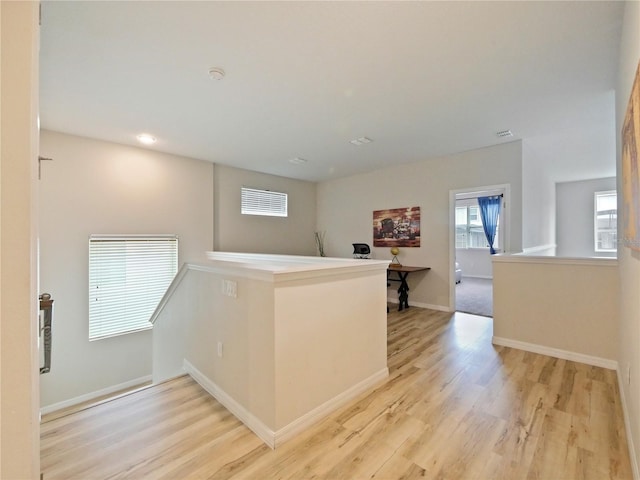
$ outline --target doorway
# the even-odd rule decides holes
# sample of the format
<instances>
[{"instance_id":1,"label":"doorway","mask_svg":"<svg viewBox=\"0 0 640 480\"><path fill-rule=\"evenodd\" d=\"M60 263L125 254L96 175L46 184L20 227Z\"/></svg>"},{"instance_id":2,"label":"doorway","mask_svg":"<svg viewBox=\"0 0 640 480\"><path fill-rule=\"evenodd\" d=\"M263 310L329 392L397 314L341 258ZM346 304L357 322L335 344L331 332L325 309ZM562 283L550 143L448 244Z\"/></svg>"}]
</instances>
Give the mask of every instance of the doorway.
<instances>
[{"instance_id":1,"label":"doorway","mask_svg":"<svg viewBox=\"0 0 640 480\"><path fill-rule=\"evenodd\" d=\"M491 255L483 228L478 201L478 197L501 196L501 201L494 247L496 253L508 252L509 236L509 211L507 207L509 203L510 189L508 184L485 186L450 191L450 305L452 310L489 317L493 316L493 279Z\"/></svg>"}]
</instances>

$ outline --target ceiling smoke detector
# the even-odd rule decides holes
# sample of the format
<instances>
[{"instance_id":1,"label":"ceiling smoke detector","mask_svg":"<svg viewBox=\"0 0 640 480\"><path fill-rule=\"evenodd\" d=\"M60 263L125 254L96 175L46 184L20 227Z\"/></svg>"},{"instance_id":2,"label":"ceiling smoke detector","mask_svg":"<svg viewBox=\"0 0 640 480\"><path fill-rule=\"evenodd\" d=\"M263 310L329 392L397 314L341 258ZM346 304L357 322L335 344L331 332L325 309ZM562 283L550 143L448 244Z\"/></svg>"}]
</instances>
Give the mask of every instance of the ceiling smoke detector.
<instances>
[{"instance_id":1,"label":"ceiling smoke detector","mask_svg":"<svg viewBox=\"0 0 640 480\"><path fill-rule=\"evenodd\" d=\"M213 80L222 80L225 76L225 71L221 68L217 67L213 67L209 69L209 77Z\"/></svg>"},{"instance_id":2,"label":"ceiling smoke detector","mask_svg":"<svg viewBox=\"0 0 640 480\"><path fill-rule=\"evenodd\" d=\"M514 134L510 131L512 130L502 130L504 131L499 131L495 134L499 137L512 137L513 135Z\"/></svg>"}]
</instances>

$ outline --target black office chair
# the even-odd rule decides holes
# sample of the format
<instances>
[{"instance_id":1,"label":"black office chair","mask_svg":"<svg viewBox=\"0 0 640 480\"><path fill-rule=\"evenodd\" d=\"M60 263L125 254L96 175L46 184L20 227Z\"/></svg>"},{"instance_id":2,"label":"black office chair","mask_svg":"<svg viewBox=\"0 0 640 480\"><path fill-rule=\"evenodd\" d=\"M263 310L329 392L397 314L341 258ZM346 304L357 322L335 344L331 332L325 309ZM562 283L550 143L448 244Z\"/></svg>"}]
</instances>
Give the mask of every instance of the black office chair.
<instances>
[{"instance_id":1,"label":"black office chair","mask_svg":"<svg viewBox=\"0 0 640 480\"><path fill-rule=\"evenodd\" d=\"M370 258L370 255L371 251L369 245L364 243L353 243L354 250L353 253L353 257L357 259L366 259Z\"/></svg>"}]
</instances>

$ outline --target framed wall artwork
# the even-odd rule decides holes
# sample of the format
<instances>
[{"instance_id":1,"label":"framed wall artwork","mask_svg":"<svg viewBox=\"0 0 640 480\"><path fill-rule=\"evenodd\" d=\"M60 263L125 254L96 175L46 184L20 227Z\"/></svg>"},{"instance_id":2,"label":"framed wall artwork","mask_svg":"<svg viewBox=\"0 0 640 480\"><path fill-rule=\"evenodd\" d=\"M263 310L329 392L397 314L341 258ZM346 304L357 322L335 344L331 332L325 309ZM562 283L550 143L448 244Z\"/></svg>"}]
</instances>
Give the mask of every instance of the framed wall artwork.
<instances>
[{"instance_id":1,"label":"framed wall artwork","mask_svg":"<svg viewBox=\"0 0 640 480\"><path fill-rule=\"evenodd\" d=\"M373 243L375 247L420 247L420 207L410 207L406 208L401 208L373 211Z\"/></svg>"},{"instance_id":2,"label":"framed wall artwork","mask_svg":"<svg viewBox=\"0 0 640 480\"><path fill-rule=\"evenodd\" d=\"M640 62L636 73L622 129L622 191L623 213L623 244L631 249L640 251L640 172L639 168L640 128Z\"/></svg>"}]
</instances>

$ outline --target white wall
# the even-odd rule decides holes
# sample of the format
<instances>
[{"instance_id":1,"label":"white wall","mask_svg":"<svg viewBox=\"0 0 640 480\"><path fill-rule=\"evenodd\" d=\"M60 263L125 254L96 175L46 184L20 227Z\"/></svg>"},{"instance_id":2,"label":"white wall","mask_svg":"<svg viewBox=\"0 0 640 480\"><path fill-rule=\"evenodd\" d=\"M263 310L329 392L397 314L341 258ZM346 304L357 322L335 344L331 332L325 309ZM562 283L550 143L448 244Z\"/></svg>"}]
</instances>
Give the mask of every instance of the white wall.
<instances>
[{"instance_id":1,"label":"white wall","mask_svg":"<svg viewBox=\"0 0 640 480\"><path fill-rule=\"evenodd\" d=\"M462 275L465 277L492 278L492 268L491 255L488 248L484 249L473 248L471 249L456 249L456 260L459 264L462 271Z\"/></svg>"},{"instance_id":2,"label":"white wall","mask_svg":"<svg viewBox=\"0 0 640 480\"><path fill-rule=\"evenodd\" d=\"M618 359L623 381L621 383L623 400L628 414L628 440L633 449L632 458L634 462L636 478L640 478L638 474L638 465L640 461L640 349L637 344L640 337L640 267L640 253L621 246L618 251L620 282L620 321ZM635 73L640 61L640 1L627 1L625 5L624 21L620 49L620 58L616 107L617 132L621 131ZM622 172L620 165L621 154L620 135L617 135L618 142L617 149L618 192L622 192L621 182ZM618 230L622 229L622 215L618 216ZM625 378L628 368L631 373L630 380Z\"/></svg>"},{"instance_id":3,"label":"white wall","mask_svg":"<svg viewBox=\"0 0 640 480\"><path fill-rule=\"evenodd\" d=\"M213 165L207 162L48 131L41 133L41 154L54 160L42 165L40 220L40 270L42 291L50 292L54 299L52 371L41 377L42 406L55 404L151 375L151 330L92 342L88 342L88 238L90 234L176 233L179 237L179 262L200 261L213 244Z\"/></svg>"},{"instance_id":4,"label":"white wall","mask_svg":"<svg viewBox=\"0 0 640 480\"><path fill-rule=\"evenodd\" d=\"M228 272L218 267L209 271L189 270L171 298L156 320L153 342L160 351L164 345L171 353L170 358L165 357L158 351L154 351L154 381L163 381L183 372L184 359L190 362L195 368L228 396L271 428L275 430L274 379L276 375L274 349L274 305L273 284L239 275L232 269ZM220 287L222 280L236 281L237 297L224 296ZM223 356L218 358L217 349L218 342L223 344ZM174 343L174 338L180 338L180 343Z\"/></svg>"},{"instance_id":5,"label":"white wall","mask_svg":"<svg viewBox=\"0 0 640 480\"><path fill-rule=\"evenodd\" d=\"M450 246L453 239L449 203L451 190L471 189L488 185L511 184L511 249L518 251L522 244L522 219L518 213L522 210L521 195L522 174L521 161L521 142L517 141L435 159L324 182L318 185L318 229L326 231L326 249L329 256L350 257L353 251L352 242L363 242L371 245L373 257L380 259L392 259L387 248L373 248L372 231L372 215L374 210L417 206L421 206L421 248L402 248L399 257L400 262L407 265L428 266L433 269L425 274L411 274L408 279L410 287L410 304L449 309L450 269ZM393 295L392 286L388 295Z\"/></svg>"},{"instance_id":6,"label":"white wall","mask_svg":"<svg viewBox=\"0 0 640 480\"><path fill-rule=\"evenodd\" d=\"M609 257L616 257L616 252L596 252L594 244L594 193L600 191L616 190L616 177L571 182L556 183L556 242L557 246L556 255L570 257L590 257L594 256Z\"/></svg>"},{"instance_id":7,"label":"white wall","mask_svg":"<svg viewBox=\"0 0 640 480\"><path fill-rule=\"evenodd\" d=\"M214 249L218 251L305 255L316 255L314 234L316 223L316 185L313 183L224 166L216 165L215 170L215 236ZM240 191L242 186L288 193L288 217L270 217L247 215L241 215L241 196Z\"/></svg>"},{"instance_id":8,"label":"white wall","mask_svg":"<svg viewBox=\"0 0 640 480\"><path fill-rule=\"evenodd\" d=\"M522 243L523 249L529 249L555 245L555 182L552 177L553 170L547 160L541 157L539 151L528 141L524 139L522 150L522 216L523 220Z\"/></svg>"},{"instance_id":9,"label":"white wall","mask_svg":"<svg viewBox=\"0 0 640 480\"><path fill-rule=\"evenodd\" d=\"M529 251L536 248L536 254L543 254L539 247L554 247L545 249L544 255L554 255L556 238L556 205L555 201L556 183L615 176L615 164L613 160L617 135L614 125L615 109L614 92L610 90L589 93L588 100L577 104L567 99L569 110L562 126L552 132L540 132L523 140L523 219L523 249ZM576 115L592 119L587 127L581 122L577 124L570 119ZM589 138L590 142L585 142L584 138ZM594 112L599 112L595 119Z\"/></svg>"},{"instance_id":10,"label":"white wall","mask_svg":"<svg viewBox=\"0 0 640 480\"><path fill-rule=\"evenodd\" d=\"M555 355L550 349L558 349L557 356L613 368L617 354L618 300L619 289L616 259L566 259L555 257L531 257L515 255L493 257L494 343Z\"/></svg>"},{"instance_id":11,"label":"white wall","mask_svg":"<svg viewBox=\"0 0 640 480\"><path fill-rule=\"evenodd\" d=\"M0 3L0 54L2 66L0 76L1 93L0 134L0 232L0 408L0 479L36 479L40 472L39 450L38 389L39 367L37 345L37 225L36 221L37 195L37 182L34 177L37 170L38 140L37 123L38 99L38 2L4 2Z\"/></svg>"}]
</instances>

